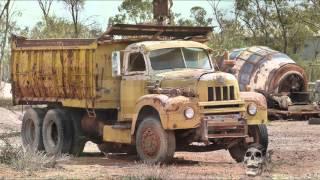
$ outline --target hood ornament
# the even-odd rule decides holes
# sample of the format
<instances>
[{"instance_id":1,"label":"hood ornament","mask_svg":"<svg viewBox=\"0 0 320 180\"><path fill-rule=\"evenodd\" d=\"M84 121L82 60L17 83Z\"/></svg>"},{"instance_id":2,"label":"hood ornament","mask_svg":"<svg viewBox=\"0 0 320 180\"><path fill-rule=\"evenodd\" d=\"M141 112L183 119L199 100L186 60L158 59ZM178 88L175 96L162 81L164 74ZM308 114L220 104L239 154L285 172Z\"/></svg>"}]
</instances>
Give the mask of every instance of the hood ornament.
<instances>
[{"instance_id":1,"label":"hood ornament","mask_svg":"<svg viewBox=\"0 0 320 180\"><path fill-rule=\"evenodd\" d=\"M216 81L217 79L217 83L222 84L226 83L225 82L225 78L222 76L217 76Z\"/></svg>"}]
</instances>

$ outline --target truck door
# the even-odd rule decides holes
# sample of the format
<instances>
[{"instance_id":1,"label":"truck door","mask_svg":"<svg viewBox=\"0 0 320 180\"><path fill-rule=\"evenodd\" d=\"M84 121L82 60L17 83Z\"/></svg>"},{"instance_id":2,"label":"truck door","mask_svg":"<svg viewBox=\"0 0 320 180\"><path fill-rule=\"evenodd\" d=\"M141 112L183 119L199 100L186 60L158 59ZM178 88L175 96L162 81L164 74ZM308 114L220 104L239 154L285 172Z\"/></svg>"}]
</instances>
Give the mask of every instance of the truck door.
<instances>
[{"instance_id":1,"label":"truck door","mask_svg":"<svg viewBox=\"0 0 320 180\"><path fill-rule=\"evenodd\" d=\"M121 99L120 116L119 121L131 121L135 112L135 106L136 102L139 98L147 93L145 86L146 81L149 77L148 76L148 67L145 60L144 55L140 52L133 52L125 54L124 58L125 68L124 75L122 76L120 98Z\"/></svg>"}]
</instances>

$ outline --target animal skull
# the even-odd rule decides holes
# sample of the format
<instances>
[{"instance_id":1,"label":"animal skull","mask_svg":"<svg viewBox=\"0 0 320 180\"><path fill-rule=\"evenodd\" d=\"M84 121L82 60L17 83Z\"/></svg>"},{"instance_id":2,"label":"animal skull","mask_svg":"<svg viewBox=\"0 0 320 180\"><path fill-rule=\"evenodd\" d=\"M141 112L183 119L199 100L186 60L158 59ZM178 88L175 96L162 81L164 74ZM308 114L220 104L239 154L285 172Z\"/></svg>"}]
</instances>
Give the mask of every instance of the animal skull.
<instances>
[{"instance_id":1,"label":"animal skull","mask_svg":"<svg viewBox=\"0 0 320 180\"><path fill-rule=\"evenodd\" d=\"M256 176L261 174L262 172L263 164L265 160L264 154L262 150L259 148L255 147L251 147L245 152L244 162L246 166L246 174L249 176Z\"/></svg>"}]
</instances>

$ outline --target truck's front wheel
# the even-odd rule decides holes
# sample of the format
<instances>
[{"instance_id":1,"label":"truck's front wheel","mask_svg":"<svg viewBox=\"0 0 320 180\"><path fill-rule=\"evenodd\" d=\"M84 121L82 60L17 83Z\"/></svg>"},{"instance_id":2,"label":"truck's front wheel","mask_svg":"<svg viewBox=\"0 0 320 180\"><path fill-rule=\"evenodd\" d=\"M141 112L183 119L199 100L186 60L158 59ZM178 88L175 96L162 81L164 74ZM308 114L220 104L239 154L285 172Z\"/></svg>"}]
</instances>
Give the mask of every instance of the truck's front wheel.
<instances>
[{"instance_id":1,"label":"truck's front wheel","mask_svg":"<svg viewBox=\"0 0 320 180\"><path fill-rule=\"evenodd\" d=\"M254 141L253 143L257 143L261 145L267 150L268 146L268 134L266 125L262 124L258 125L252 125L248 127L248 133L250 137L253 137ZM228 149L231 156L234 160L238 162L242 162L244 158L244 156L250 144L246 144L245 142L241 141L241 142L235 145Z\"/></svg>"},{"instance_id":2,"label":"truck's front wheel","mask_svg":"<svg viewBox=\"0 0 320 180\"><path fill-rule=\"evenodd\" d=\"M165 131L162 126L158 119L152 116L148 116L150 117L145 117L139 125L137 130L136 137L136 147L139 158L143 161L147 163L162 163L169 162L173 158L175 151L176 144L175 140L175 136L173 131Z\"/></svg>"}]
</instances>

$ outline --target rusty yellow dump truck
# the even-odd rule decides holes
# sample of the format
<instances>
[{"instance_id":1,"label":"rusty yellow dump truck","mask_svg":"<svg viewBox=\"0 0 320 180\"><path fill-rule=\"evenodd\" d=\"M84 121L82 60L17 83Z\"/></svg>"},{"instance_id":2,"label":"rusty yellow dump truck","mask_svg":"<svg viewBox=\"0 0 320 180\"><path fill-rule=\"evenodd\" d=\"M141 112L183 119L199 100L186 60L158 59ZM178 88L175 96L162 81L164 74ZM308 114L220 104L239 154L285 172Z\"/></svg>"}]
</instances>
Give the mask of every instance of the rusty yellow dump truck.
<instances>
[{"instance_id":1,"label":"rusty yellow dump truck","mask_svg":"<svg viewBox=\"0 0 320 180\"><path fill-rule=\"evenodd\" d=\"M83 150L85 143L89 141L95 142L103 153L114 153L118 152L137 153L140 159L148 163L167 162L173 158L175 151L209 151L221 149L228 149L232 157L238 162L242 161L245 152L249 143L259 143L266 147L268 146L267 119L267 108L266 101L263 95L252 92L240 92L237 80L233 75L216 71L210 57L211 49L202 43L206 40L208 33L212 32L212 28L144 25L126 25L121 24L110 27L99 39L55 39L33 40L15 36L12 37L11 77L12 83L13 103L17 105L32 105L24 114L21 134L24 147L33 150L44 151L49 154L69 153L78 156Z\"/></svg>"}]
</instances>

